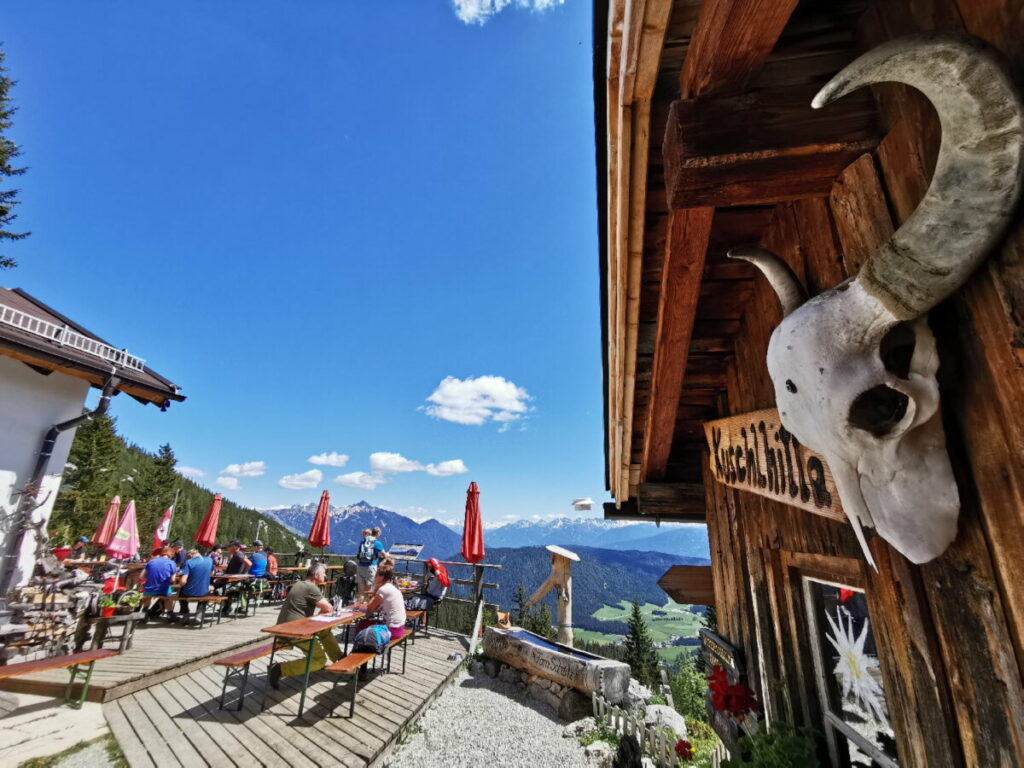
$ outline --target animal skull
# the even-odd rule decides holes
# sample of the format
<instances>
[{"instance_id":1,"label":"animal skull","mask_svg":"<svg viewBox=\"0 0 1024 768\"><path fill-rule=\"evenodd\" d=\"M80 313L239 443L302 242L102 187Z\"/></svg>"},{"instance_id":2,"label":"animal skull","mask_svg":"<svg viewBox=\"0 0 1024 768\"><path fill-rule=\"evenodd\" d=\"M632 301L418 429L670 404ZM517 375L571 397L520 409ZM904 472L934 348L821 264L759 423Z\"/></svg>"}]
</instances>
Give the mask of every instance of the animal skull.
<instances>
[{"instance_id":1,"label":"animal skull","mask_svg":"<svg viewBox=\"0 0 1024 768\"><path fill-rule=\"evenodd\" d=\"M927 311L962 285L1003 234L1019 196L1024 145L1024 111L1008 76L992 53L972 38L921 34L890 42L859 58L830 81L812 101L816 109L863 85L883 81L903 82L924 92L935 105L942 128L942 141L933 180L920 206L853 278L805 302L800 283L784 261L760 248L732 249L730 256L750 261L764 273L780 297L784 318L771 337L767 359L782 423L804 444L825 456L847 514L869 563L874 564L861 528L867 524L914 563L924 563L940 555L956 537L959 497L946 449L939 405L936 344L925 318Z\"/></svg>"}]
</instances>

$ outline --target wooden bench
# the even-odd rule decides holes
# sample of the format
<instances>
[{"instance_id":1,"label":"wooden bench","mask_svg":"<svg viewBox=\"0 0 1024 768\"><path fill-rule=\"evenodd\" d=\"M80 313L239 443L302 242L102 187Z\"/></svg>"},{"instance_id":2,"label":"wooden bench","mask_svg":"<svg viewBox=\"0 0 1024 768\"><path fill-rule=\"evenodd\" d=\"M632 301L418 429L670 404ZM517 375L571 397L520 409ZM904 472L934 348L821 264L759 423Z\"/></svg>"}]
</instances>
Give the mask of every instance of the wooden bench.
<instances>
[{"instance_id":1,"label":"wooden bench","mask_svg":"<svg viewBox=\"0 0 1024 768\"><path fill-rule=\"evenodd\" d=\"M244 702L244 697L249 675L250 663L255 660L271 654L274 648L274 644L270 643L215 660L214 665L226 667L218 709L224 709L224 700L228 683L233 677L241 676L242 680L239 689L239 700L236 710L241 710Z\"/></svg>"},{"instance_id":2,"label":"wooden bench","mask_svg":"<svg viewBox=\"0 0 1024 768\"><path fill-rule=\"evenodd\" d=\"M65 668L69 670L70 678L64 694L65 703L69 706L77 709L81 707L86 698L94 665L96 661L118 655L116 651L109 649L97 648L78 653L0 666L0 679L30 674L36 672ZM72 700L71 695L73 686L79 674L81 665L85 667L81 693L77 701Z\"/></svg>"},{"instance_id":3,"label":"wooden bench","mask_svg":"<svg viewBox=\"0 0 1024 768\"><path fill-rule=\"evenodd\" d=\"M359 674L368 663L377 661L378 654L370 652L353 652L327 667L326 670L339 676L351 676L352 689L349 704L349 718L353 717L358 686ZM398 645L402 645L403 651L402 674L405 673L406 665L407 647L406 642L411 635L407 633L401 637L390 642L383 655L387 657L386 666L386 671L390 673L392 649ZM333 690L337 688L338 680L336 677L332 690L332 702L329 717L335 717L336 699L333 695Z\"/></svg>"},{"instance_id":4,"label":"wooden bench","mask_svg":"<svg viewBox=\"0 0 1024 768\"><path fill-rule=\"evenodd\" d=\"M228 599L223 596L211 595L200 597L176 597L177 602L195 603L197 607L196 614L199 628L203 628L207 620L207 606L212 604L219 609L223 603ZM214 610L209 618L211 626L215 621L219 624L221 617L221 610Z\"/></svg>"},{"instance_id":5,"label":"wooden bench","mask_svg":"<svg viewBox=\"0 0 1024 768\"><path fill-rule=\"evenodd\" d=\"M426 622L429 615L426 610L406 610L407 625L410 625L411 630L411 640L413 645L415 644L416 634L417 627L423 627L424 631L424 636L426 636Z\"/></svg>"}]
</instances>

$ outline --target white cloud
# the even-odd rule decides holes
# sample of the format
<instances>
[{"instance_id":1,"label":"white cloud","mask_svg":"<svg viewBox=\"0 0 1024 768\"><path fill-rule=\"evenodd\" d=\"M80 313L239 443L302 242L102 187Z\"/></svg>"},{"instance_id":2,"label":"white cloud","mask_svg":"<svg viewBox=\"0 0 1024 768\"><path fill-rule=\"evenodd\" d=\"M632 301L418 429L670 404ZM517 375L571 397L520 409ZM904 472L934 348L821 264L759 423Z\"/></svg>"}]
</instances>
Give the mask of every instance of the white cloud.
<instances>
[{"instance_id":1,"label":"white cloud","mask_svg":"<svg viewBox=\"0 0 1024 768\"><path fill-rule=\"evenodd\" d=\"M441 381L437 388L426 400L433 404L423 407L427 414L436 418L464 425L481 425L490 420L500 423L503 427L508 423L522 418L528 410L527 402L532 399L526 390L500 376L490 376L470 377L464 380L449 376Z\"/></svg>"},{"instance_id":2,"label":"white cloud","mask_svg":"<svg viewBox=\"0 0 1024 768\"><path fill-rule=\"evenodd\" d=\"M217 485L228 490L238 490L240 486L239 480L235 477L229 476L221 476L216 479Z\"/></svg>"},{"instance_id":3,"label":"white cloud","mask_svg":"<svg viewBox=\"0 0 1024 768\"><path fill-rule=\"evenodd\" d=\"M335 478L335 482L347 487L365 490L373 490L379 485L386 483L387 479L383 476L377 473L372 474L364 472L354 472L342 475Z\"/></svg>"},{"instance_id":4,"label":"white cloud","mask_svg":"<svg viewBox=\"0 0 1024 768\"><path fill-rule=\"evenodd\" d=\"M184 477L192 479L203 477L207 474L199 469L180 465L175 467L176 472Z\"/></svg>"},{"instance_id":5,"label":"white cloud","mask_svg":"<svg viewBox=\"0 0 1024 768\"><path fill-rule=\"evenodd\" d=\"M423 470L425 467L418 462L407 459L400 454L396 453L380 452L374 452L369 458L371 471L375 474L393 474Z\"/></svg>"},{"instance_id":6,"label":"white cloud","mask_svg":"<svg viewBox=\"0 0 1024 768\"><path fill-rule=\"evenodd\" d=\"M543 11L564 4L565 0L453 0L456 16L465 23L482 25L492 16L500 12L510 5L535 11Z\"/></svg>"},{"instance_id":7,"label":"white cloud","mask_svg":"<svg viewBox=\"0 0 1024 768\"><path fill-rule=\"evenodd\" d=\"M221 470L220 475L232 477L259 477L266 473L266 464L262 461L252 461L239 464L232 464Z\"/></svg>"},{"instance_id":8,"label":"white cloud","mask_svg":"<svg viewBox=\"0 0 1024 768\"><path fill-rule=\"evenodd\" d=\"M303 473L283 476L278 482L279 487L293 490L297 490L313 488L320 484L323 476L319 469L313 469Z\"/></svg>"},{"instance_id":9,"label":"white cloud","mask_svg":"<svg viewBox=\"0 0 1024 768\"><path fill-rule=\"evenodd\" d=\"M349 460L349 455L344 454L340 454L336 452L326 453L327 452L311 456L307 460L308 462L316 465L336 467L345 467Z\"/></svg>"},{"instance_id":10,"label":"white cloud","mask_svg":"<svg viewBox=\"0 0 1024 768\"><path fill-rule=\"evenodd\" d=\"M444 477L468 472L468 469L461 459L456 459L428 465L425 469L428 474L435 476Z\"/></svg>"}]
</instances>

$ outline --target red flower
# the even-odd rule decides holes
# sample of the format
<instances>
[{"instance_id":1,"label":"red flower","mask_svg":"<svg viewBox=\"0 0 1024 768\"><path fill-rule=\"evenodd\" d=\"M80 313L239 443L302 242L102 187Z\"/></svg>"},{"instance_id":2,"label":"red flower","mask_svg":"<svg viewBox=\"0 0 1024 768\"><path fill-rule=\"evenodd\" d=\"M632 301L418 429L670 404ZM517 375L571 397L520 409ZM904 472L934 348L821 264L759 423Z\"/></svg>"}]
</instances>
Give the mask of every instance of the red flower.
<instances>
[{"instance_id":1,"label":"red flower","mask_svg":"<svg viewBox=\"0 0 1024 768\"><path fill-rule=\"evenodd\" d=\"M688 762L693 760L693 755L692 746L688 741L681 739L675 744L675 754L681 759Z\"/></svg>"},{"instance_id":2,"label":"red flower","mask_svg":"<svg viewBox=\"0 0 1024 768\"><path fill-rule=\"evenodd\" d=\"M726 672L716 665L708 679L713 708L719 712L725 712L737 716L746 714L753 711L760 711L760 706L755 697L752 690L745 685L728 683Z\"/></svg>"}]
</instances>

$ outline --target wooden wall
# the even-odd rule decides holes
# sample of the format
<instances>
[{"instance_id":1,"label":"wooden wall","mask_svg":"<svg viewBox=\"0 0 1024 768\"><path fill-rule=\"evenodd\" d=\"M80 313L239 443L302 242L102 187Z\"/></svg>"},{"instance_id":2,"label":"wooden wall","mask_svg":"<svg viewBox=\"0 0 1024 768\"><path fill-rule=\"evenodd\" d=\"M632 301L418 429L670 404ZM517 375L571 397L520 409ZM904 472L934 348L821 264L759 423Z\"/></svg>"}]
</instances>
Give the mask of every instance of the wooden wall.
<instances>
[{"instance_id":1,"label":"wooden wall","mask_svg":"<svg viewBox=\"0 0 1024 768\"><path fill-rule=\"evenodd\" d=\"M787 565L796 557L820 566L853 569L866 586L902 766L1024 766L1024 399L1024 228L1018 215L1017 225L1002 247L960 292L932 312L929 320L938 340L942 363L939 373L946 431L962 500L958 538L944 556L922 567L914 566L876 537L871 545L880 570L866 569L850 528L763 498L719 485L708 472L704 478L720 632L745 652L752 682L765 703L767 715L817 725L817 705L799 659L806 658L794 586ZM858 271L867 254L911 213L928 185L940 137L936 118L924 98L909 89L888 84L874 92L888 132L875 152L858 158L836 181L828 196L778 204L762 242L789 262L813 294ZM871 3L858 24L862 50L917 29L965 30L988 41L1008 55L1019 84L1024 70L1024 3L993 0L892 0ZM769 336L780 318L777 302L766 282L759 280L745 314L721 414L737 414L775 405L764 359Z\"/></svg>"}]
</instances>

